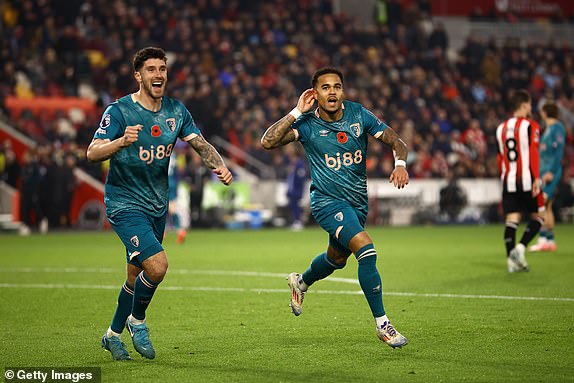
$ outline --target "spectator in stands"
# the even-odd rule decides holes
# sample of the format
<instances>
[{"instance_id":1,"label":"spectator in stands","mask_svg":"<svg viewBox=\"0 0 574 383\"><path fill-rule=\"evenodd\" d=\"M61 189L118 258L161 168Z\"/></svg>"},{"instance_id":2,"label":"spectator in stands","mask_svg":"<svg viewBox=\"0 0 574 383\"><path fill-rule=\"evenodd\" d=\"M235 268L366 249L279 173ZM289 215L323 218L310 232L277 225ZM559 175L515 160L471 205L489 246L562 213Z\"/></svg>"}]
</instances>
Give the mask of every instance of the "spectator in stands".
<instances>
[{"instance_id":1,"label":"spectator in stands","mask_svg":"<svg viewBox=\"0 0 574 383\"><path fill-rule=\"evenodd\" d=\"M467 195L458 183L458 178L452 170L447 173L447 185L440 189L439 206L441 216L447 217L448 222L457 222L462 209L467 205Z\"/></svg>"},{"instance_id":2,"label":"spectator in stands","mask_svg":"<svg viewBox=\"0 0 574 383\"><path fill-rule=\"evenodd\" d=\"M291 145L285 149L288 155L287 196L289 209L291 213L291 228L296 231L302 230L303 226L301 202L308 177L307 167L299 146Z\"/></svg>"},{"instance_id":3,"label":"spectator in stands","mask_svg":"<svg viewBox=\"0 0 574 383\"><path fill-rule=\"evenodd\" d=\"M5 181L10 187L17 188L20 175L20 166L18 162L15 154L12 148L11 141L7 140L3 143L2 149L0 151L0 180Z\"/></svg>"},{"instance_id":4,"label":"spectator in stands","mask_svg":"<svg viewBox=\"0 0 574 383\"><path fill-rule=\"evenodd\" d=\"M28 235L33 227L37 225L44 215L40 202L39 197L40 190L38 186L40 182L40 172L35 151L26 151L23 156L23 162L20 176L21 180L20 197L20 216L24 225L20 234Z\"/></svg>"},{"instance_id":5,"label":"spectator in stands","mask_svg":"<svg viewBox=\"0 0 574 383\"><path fill-rule=\"evenodd\" d=\"M450 47L437 22L435 30L429 31L428 4L391 0L382 4L388 15L375 27L360 23L346 15L334 13L329 1L313 0L302 2L267 1L225 2L185 2L165 1L159 22L148 16L157 13L156 5L148 3L133 8L128 0L103 0L90 9L89 2L71 2L64 7L53 7L55 0L41 1L11 1L3 9L3 28L0 100L24 91L39 95L92 95L102 107L131 90L132 82L120 68L143 40L166 46L174 58L172 66L174 95L184 102L207 138L216 135L233 140L233 144L269 164L272 159L257 145L249 144L250 137L257 134L255 126L265 125L280 118L279 112L296 97L305 85L307 76L328 59L343 69L354 86L347 94L370 108L388 121L403 123L405 114L413 119L417 127L413 142L437 142L439 133L428 134L433 120L440 121L444 110L451 127L442 141L449 142L453 130L464 131L471 119L476 119L489 140L497 124L508 112L502 107L508 100L507 89L530 86L535 101L547 93L558 102L568 132L574 123L574 67L569 48L549 45L486 41L471 34L453 62L445 54ZM48 118L24 114L17 116L8 113L2 117L35 140L65 145L73 138L42 122ZM489 163L496 154L487 150L485 157L463 163L466 174L475 175L490 171ZM77 143L84 147L89 144L94 118L88 117L85 122L75 125ZM77 163L102 180L101 171L80 157ZM438 145L424 146L431 158L438 150L448 153ZM480 17L498 17L486 8ZM535 66L523 59L533 55ZM566 171L574 174L573 159ZM566 157L571 158L573 150L567 146ZM381 162L385 153L377 153L377 161ZM232 115L233 125L225 126ZM420 145L415 143L412 149L418 151Z\"/></svg>"},{"instance_id":6,"label":"spectator in stands","mask_svg":"<svg viewBox=\"0 0 574 383\"><path fill-rule=\"evenodd\" d=\"M54 168L54 174L53 181L51 185L52 192L51 194L53 199L52 203L54 207L52 220L50 220L52 225L58 227L70 227L71 223L70 214L70 210L76 185L76 179L74 174L74 170L76 166L76 158L74 154L61 152L60 159Z\"/></svg>"},{"instance_id":7,"label":"spectator in stands","mask_svg":"<svg viewBox=\"0 0 574 383\"><path fill-rule=\"evenodd\" d=\"M185 172L184 178L188 180L189 186L190 208L190 215L191 227L202 227L206 225L202 204L203 204L204 188L205 184L209 181L211 175L207 168L203 164L200 156L193 151L190 151L187 157L187 161L188 165Z\"/></svg>"}]
</instances>

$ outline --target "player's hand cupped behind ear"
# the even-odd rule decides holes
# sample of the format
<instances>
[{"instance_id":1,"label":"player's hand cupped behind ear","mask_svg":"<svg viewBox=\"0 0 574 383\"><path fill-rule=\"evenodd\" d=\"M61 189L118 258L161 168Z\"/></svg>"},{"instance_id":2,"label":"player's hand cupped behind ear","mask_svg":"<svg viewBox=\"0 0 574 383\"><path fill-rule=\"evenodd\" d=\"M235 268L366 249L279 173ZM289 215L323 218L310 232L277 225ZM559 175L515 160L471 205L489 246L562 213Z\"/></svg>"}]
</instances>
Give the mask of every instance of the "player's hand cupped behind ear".
<instances>
[{"instance_id":1,"label":"player's hand cupped behind ear","mask_svg":"<svg viewBox=\"0 0 574 383\"><path fill-rule=\"evenodd\" d=\"M304 113L312 109L313 106L315 102L315 90L311 88L306 90L305 90L298 99L297 108L301 113Z\"/></svg>"}]
</instances>

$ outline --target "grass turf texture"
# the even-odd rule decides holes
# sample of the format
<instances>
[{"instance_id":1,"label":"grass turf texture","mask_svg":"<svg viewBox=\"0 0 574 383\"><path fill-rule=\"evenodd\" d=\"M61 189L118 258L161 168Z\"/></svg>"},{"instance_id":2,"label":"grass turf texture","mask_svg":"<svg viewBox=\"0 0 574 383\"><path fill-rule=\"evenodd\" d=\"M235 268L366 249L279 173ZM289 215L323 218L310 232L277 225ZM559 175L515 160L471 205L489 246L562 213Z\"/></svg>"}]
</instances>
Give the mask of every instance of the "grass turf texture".
<instances>
[{"instance_id":1,"label":"grass turf texture","mask_svg":"<svg viewBox=\"0 0 574 383\"><path fill-rule=\"evenodd\" d=\"M169 233L164 243L171 266L148 311L148 322L158 358L152 361L142 359L134 350L126 330L122 337L135 361L114 363L98 344L111 319L118 292L124 280L124 251L114 232L88 233L59 233L32 237L0 236L0 330L2 334L0 357L3 366L102 367L102 382L432 382L559 382L574 381L574 225L559 226L556 231L559 248L555 253L527 254L531 273L507 274L502 238L503 226L450 227L368 228L379 254L378 266L383 278L385 307L392 322L411 342L403 349L394 351L376 338L373 319L358 284L352 282L357 272L356 260L350 258L347 267L332 276L345 279L319 281L306 296L303 314L294 318L288 306L289 294L284 277L291 271L303 272L316 254L324 250L328 236L318 228L298 233L281 230L253 231L191 231L184 246L175 244L175 233ZM568 298L564 300L502 299L512 297Z\"/></svg>"}]
</instances>

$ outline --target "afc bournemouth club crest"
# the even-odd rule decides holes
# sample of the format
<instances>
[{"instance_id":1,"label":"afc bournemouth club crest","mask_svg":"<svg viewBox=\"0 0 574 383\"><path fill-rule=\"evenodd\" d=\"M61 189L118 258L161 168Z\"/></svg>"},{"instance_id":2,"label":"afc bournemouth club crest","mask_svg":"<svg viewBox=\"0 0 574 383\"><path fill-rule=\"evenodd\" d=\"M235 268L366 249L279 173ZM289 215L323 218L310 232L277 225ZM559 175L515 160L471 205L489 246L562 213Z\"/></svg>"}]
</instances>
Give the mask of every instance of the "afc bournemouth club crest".
<instances>
[{"instance_id":1,"label":"afc bournemouth club crest","mask_svg":"<svg viewBox=\"0 0 574 383\"><path fill-rule=\"evenodd\" d=\"M131 237L130 241L133 245L134 247L138 247L139 245L139 239L137 235L133 235L135 236Z\"/></svg>"},{"instance_id":2,"label":"afc bournemouth club crest","mask_svg":"<svg viewBox=\"0 0 574 383\"><path fill-rule=\"evenodd\" d=\"M354 123L349 126L350 129L352 134L356 137L358 138L360 136L361 132L361 130L360 123Z\"/></svg>"},{"instance_id":3,"label":"afc bournemouth club crest","mask_svg":"<svg viewBox=\"0 0 574 383\"><path fill-rule=\"evenodd\" d=\"M167 120L166 118L166 123L169 128L172 132L175 130L176 126L176 122L175 118L168 118Z\"/></svg>"}]
</instances>

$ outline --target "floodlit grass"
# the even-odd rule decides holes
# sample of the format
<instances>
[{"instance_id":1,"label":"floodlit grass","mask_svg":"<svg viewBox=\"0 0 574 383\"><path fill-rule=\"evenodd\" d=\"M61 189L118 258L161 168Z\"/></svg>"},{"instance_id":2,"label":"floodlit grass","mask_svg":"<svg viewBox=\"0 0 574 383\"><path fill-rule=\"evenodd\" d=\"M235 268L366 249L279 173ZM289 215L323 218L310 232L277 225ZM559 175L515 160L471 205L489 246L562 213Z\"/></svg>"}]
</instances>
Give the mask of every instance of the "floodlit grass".
<instances>
[{"instance_id":1,"label":"floodlit grass","mask_svg":"<svg viewBox=\"0 0 574 383\"><path fill-rule=\"evenodd\" d=\"M177 246L173 232L164 242L171 266L148 311L148 322L157 355L155 361L144 360L134 351L127 332L123 336L134 362L113 362L98 344L112 317L119 289L125 278L124 250L113 232L87 233L52 233L45 236L0 236L0 330L2 334L0 356L3 366L102 367L102 382L460 382L573 382L574 378L574 225L559 226L556 231L559 248L555 253L527 254L531 273L507 274L502 238L503 226L497 226L369 228L379 254L378 266L383 278L385 309L395 325L410 341L404 349L394 351L376 339L372 316L356 282L357 264L351 258L346 268L333 274L334 279L317 282L306 296L303 315L295 317L290 313L285 276L292 271L304 271L314 256L326 249L327 235L317 227L299 233L282 230L244 231L190 231L186 244Z\"/></svg>"}]
</instances>

